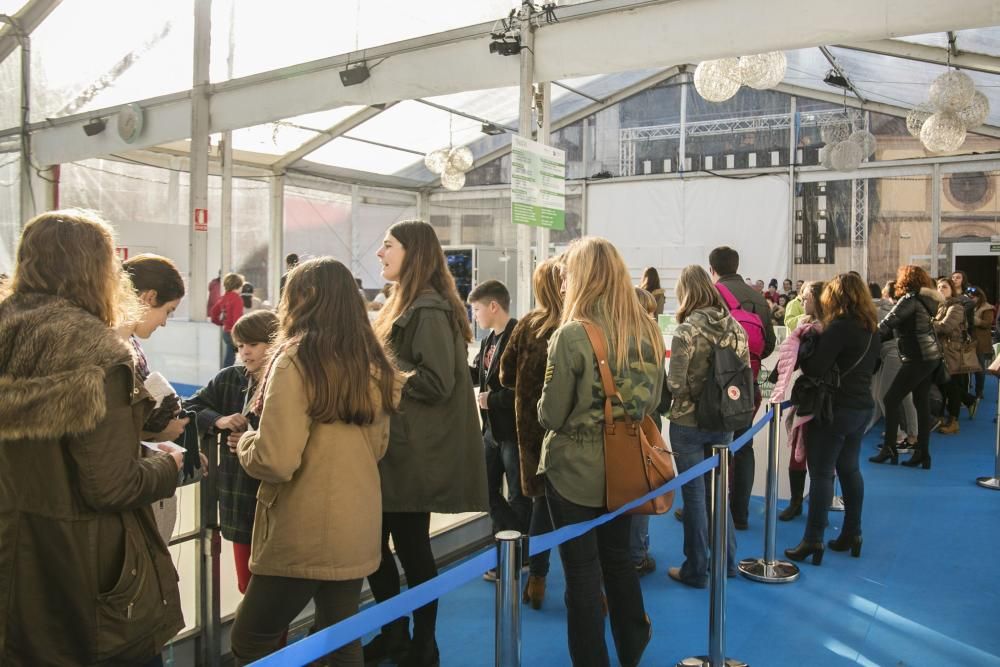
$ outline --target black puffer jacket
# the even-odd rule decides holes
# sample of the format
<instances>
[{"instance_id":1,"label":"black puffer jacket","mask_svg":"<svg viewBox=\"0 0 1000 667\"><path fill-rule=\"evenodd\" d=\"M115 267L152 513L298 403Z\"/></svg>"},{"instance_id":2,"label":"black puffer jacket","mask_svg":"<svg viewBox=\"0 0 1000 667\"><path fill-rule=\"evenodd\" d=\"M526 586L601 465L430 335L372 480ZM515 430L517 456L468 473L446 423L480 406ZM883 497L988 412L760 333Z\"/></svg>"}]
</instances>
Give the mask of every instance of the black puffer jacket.
<instances>
[{"instance_id":1,"label":"black puffer jacket","mask_svg":"<svg viewBox=\"0 0 1000 667\"><path fill-rule=\"evenodd\" d=\"M879 330L883 341L895 337L898 341L900 356L904 363L939 360L943 356L936 340L932 324L933 319L943 301L943 297L935 290L930 288L922 288L919 293L911 292L901 297L891 311L883 319L879 325Z\"/></svg>"}]
</instances>

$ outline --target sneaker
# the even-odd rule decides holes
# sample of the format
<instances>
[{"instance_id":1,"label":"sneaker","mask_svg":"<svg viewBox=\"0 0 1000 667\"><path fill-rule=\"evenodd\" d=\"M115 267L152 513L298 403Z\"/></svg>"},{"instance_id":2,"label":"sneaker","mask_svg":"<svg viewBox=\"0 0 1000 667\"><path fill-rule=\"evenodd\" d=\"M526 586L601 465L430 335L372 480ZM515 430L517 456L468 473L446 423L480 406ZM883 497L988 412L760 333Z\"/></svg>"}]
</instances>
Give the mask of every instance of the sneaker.
<instances>
[{"instance_id":1,"label":"sneaker","mask_svg":"<svg viewBox=\"0 0 1000 667\"><path fill-rule=\"evenodd\" d=\"M494 582L498 581L498 574L496 568L491 568L483 574L483 580L490 582Z\"/></svg>"},{"instance_id":2,"label":"sneaker","mask_svg":"<svg viewBox=\"0 0 1000 667\"><path fill-rule=\"evenodd\" d=\"M655 571L656 567L655 559L647 555L639 562L635 564L635 568L639 578Z\"/></svg>"}]
</instances>

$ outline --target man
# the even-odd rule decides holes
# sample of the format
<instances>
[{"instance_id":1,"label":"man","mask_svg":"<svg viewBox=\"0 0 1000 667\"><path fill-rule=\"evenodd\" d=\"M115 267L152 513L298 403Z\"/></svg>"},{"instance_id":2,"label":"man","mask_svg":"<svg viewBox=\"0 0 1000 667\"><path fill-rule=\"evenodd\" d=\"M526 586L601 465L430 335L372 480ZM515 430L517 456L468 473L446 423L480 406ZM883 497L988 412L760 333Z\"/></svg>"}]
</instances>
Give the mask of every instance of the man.
<instances>
[{"instance_id":1,"label":"man","mask_svg":"<svg viewBox=\"0 0 1000 667\"><path fill-rule=\"evenodd\" d=\"M770 309L762 293L763 281L757 281L758 286L750 287L739 274L739 255L736 250L726 246L720 246L711 251L709 261L713 280L729 289L739 302L742 309L754 313L760 318L763 328L765 342L762 358L768 357L774 351L776 340ZM730 505L735 529L744 530L748 529L748 518L749 500L754 480L755 460L752 441L735 453L733 459L733 491ZM762 399L758 389L755 393L755 410ZM733 438L739 437L744 431L736 431Z\"/></svg>"},{"instance_id":2,"label":"man","mask_svg":"<svg viewBox=\"0 0 1000 667\"><path fill-rule=\"evenodd\" d=\"M295 253L290 253L285 257L286 267L286 273L281 276L279 284L279 301L283 294L283 290L287 280L288 273L299 264L299 256Z\"/></svg>"},{"instance_id":3,"label":"man","mask_svg":"<svg viewBox=\"0 0 1000 667\"><path fill-rule=\"evenodd\" d=\"M520 465L514 408L514 391L501 385L499 379L500 360L516 322L509 314L510 296L506 287L499 281L489 280L474 288L467 298L477 325L491 333L482 341L480 351L470 369L473 381L479 388L478 401L482 418L490 511L494 532L502 530L516 530L527 536L531 512L531 500L522 494L520 475ZM495 582L496 574L495 568L484 575L484 579ZM503 480L506 479L508 496L503 495Z\"/></svg>"}]
</instances>

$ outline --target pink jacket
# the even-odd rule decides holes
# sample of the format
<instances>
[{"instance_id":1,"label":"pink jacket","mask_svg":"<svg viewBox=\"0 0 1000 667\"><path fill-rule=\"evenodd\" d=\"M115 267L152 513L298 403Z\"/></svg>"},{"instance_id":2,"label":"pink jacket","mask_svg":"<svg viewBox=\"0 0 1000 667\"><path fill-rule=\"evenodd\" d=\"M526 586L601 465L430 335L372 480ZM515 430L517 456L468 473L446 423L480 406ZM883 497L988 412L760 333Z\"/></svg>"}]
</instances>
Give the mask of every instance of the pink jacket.
<instances>
[{"instance_id":1,"label":"pink jacket","mask_svg":"<svg viewBox=\"0 0 1000 667\"><path fill-rule=\"evenodd\" d=\"M809 333L822 333L822 323L815 321L803 322L793 330L779 348L778 379L772 391L770 400L771 404L779 404L785 401L792 388L795 377L799 350L804 336ZM796 412L795 407L790 407L785 414L785 425L788 432L788 440L792 450L793 463L800 464L796 468L803 465L806 457L805 446L805 425L812 419L812 415L800 417Z\"/></svg>"}]
</instances>

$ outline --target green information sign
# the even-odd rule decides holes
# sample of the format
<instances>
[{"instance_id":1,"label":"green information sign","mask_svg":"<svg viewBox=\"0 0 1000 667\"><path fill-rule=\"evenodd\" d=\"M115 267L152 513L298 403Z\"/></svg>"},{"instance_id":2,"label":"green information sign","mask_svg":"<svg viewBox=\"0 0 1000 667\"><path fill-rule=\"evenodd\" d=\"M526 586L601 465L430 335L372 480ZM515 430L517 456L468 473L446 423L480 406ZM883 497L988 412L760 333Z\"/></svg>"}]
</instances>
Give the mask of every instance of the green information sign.
<instances>
[{"instance_id":1,"label":"green information sign","mask_svg":"<svg viewBox=\"0 0 1000 667\"><path fill-rule=\"evenodd\" d=\"M512 219L514 223L559 230L565 230L565 152L518 136L514 136L512 146L511 177L511 195Z\"/></svg>"}]
</instances>

